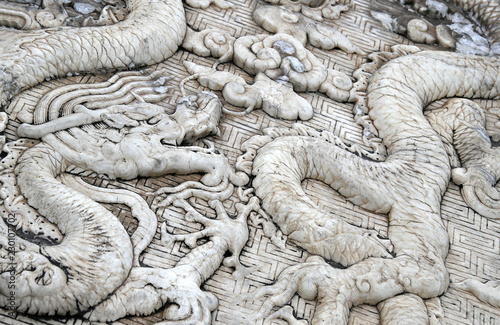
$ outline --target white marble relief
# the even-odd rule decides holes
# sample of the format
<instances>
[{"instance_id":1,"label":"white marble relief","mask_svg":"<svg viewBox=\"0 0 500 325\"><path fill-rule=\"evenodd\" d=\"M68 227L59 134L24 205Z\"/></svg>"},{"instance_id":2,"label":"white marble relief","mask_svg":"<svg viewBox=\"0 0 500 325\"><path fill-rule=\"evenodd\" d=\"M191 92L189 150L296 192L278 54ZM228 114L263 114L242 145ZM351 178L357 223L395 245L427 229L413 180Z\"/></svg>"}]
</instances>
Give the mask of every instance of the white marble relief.
<instances>
[{"instance_id":1,"label":"white marble relief","mask_svg":"<svg viewBox=\"0 0 500 325\"><path fill-rule=\"evenodd\" d=\"M336 0L318 1L307 1L309 0L302 1L280 0L264 0L271 4L278 5L282 6L294 12L300 12L305 16L309 18L313 19L317 21L321 21L324 19L338 19L342 13L347 11L351 9L351 5L342 3Z\"/></svg>"},{"instance_id":2,"label":"white marble relief","mask_svg":"<svg viewBox=\"0 0 500 325\"><path fill-rule=\"evenodd\" d=\"M110 321L132 314L142 315L152 313L170 301L179 305L181 309L165 311L165 318L177 320L190 317L209 324L210 313L216 306L216 299L200 291L198 286L218 268L227 249L234 255L224 263L243 271L238 259L241 248L247 241L246 219L252 210L258 210L257 198L250 199L248 206L237 206L240 216L237 220L230 219L219 200L227 199L233 193L233 184L242 185L248 182L248 178L233 171L226 158L210 150L194 146L183 146L218 131L217 126L222 110L220 101L214 94L204 92L179 99L175 113L167 114L164 107L146 102L121 104L126 98L114 96L118 104L91 110L80 104L64 102L49 107L41 105L31 113L38 124L22 124L17 131L24 138L41 138L42 142L20 140L12 146L9 142L4 149L9 155L3 160L2 183L3 217L7 220L2 238L7 240L6 227L29 228L34 219L37 225L44 224L37 233L57 245L39 246L19 238L15 272L16 285L20 288L16 293L16 311L42 315L73 314L95 307L86 317L92 320ZM73 176L64 173L70 166L91 170L110 178L130 179L140 176L157 176L167 173L204 173L199 191L203 193L203 187L225 184L226 190L205 197L190 189L180 189L172 204L181 206L196 221L206 225L199 237L212 237L212 241L195 249L179 263L179 267L169 270L142 269L138 257L150 243L157 229L156 216L140 196L121 190L104 190L85 183ZM131 238L116 218L96 202L127 204L139 221L139 227ZM102 92L120 82L143 94L146 81L142 74L122 73L121 78L102 84L105 88L92 88L96 94L87 99L103 102ZM220 216L221 221L206 219L185 201L189 195L207 199ZM42 99L53 103L62 96L67 100L77 99L82 90L68 85L65 90L59 89ZM189 236L169 235L164 229L163 240L189 240L190 246L196 246L196 233ZM232 241L222 229L231 227L235 231L240 226L245 228ZM3 254L2 271L10 276L8 254ZM150 303L132 304L140 295L149 295ZM99 123L106 127L81 129L76 127ZM7 292L2 292L2 306L9 306ZM197 298L204 307L201 311L189 305L196 303ZM2 287L7 289L9 277L2 277ZM159 76L148 82L153 85L164 77ZM63 117L54 108L67 112ZM109 105L113 97L104 101ZM40 118L48 121L40 123ZM73 90L72 96L66 95Z\"/></svg>"},{"instance_id":3,"label":"white marble relief","mask_svg":"<svg viewBox=\"0 0 500 325\"><path fill-rule=\"evenodd\" d=\"M222 266L231 268L234 281L244 281L264 265L244 265L240 258L250 238L249 224L262 226L263 233L280 249L286 248L285 239L308 252L304 262L284 268L271 283L234 296L233 303L244 308L245 303L262 300L258 312L233 317L233 322L257 324L281 320L289 324L348 324L352 308L363 304L376 305L382 324L444 324L447 318L439 298L451 288L470 293L493 308L499 308L499 279L486 282L473 278L451 283L446 261L451 241L440 212L445 192L453 181L469 208L490 220L499 220L498 149L491 141L500 139L498 131L486 130L486 115L500 118L499 112L481 107L474 99L496 100L500 99L498 43L500 11L497 0L455 1L488 29L490 57L423 49L413 46L394 45L391 51L371 52L351 75L326 66L316 52L338 48L346 55L362 56L366 53L340 32L318 21L339 18L352 7L331 0L323 3L278 1L281 7L259 4L253 13L255 23L272 33L234 37L226 31L207 28L199 31L188 28L182 2L127 1L129 14L123 20L111 15L112 25L104 26L104 8L98 21L89 19L83 28L62 27L62 3L43 2L42 11L52 10L54 26L32 17L44 29L19 33L5 32L6 38L0 42L0 145L3 154L0 163L0 306L17 315L74 316L89 322L113 322L129 316L148 316L156 312L158 324L213 324L220 300L203 286ZM47 79L83 73L122 70L159 63L176 54L179 46L199 57L214 57L214 66L182 60L188 76L179 83L181 95L172 109L164 103L176 87L167 70L118 72L105 82L66 84L44 93L34 106L23 105L13 96ZM360 209L388 216L387 237L367 227L359 227L319 207L302 186L304 179L320 180ZM301 96L316 92L331 101L351 104L355 123L362 128L362 145L348 140L329 130L321 130L304 124L316 118L314 103ZM253 116L260 107L268 120L286 120L247 137L234 167L212 140L222 136L221 121ZM106 188L86 183L81 174L113 181L160 178L170 174L193 177L175 186L162 186L156 190ZM422 20L406 22L407 36L413 41L453 48L454 41L449 37L443 41L436 28ZM153 242L169 252L180 241L190 250L170 267L144 266L144 256ZM139 224L132 235L104 204L126 205ZM309 320L299 319L289 303L297 295L316 304ZM187 233L178 231L169 220L169 209L180 211L185 222L199 225ZM217 10L237 11L229 2L189 0L187 4L198 9L216 5ZM186 83L192 79L212 91L186 91ZM222 64L234 65L254 80L218 68ZM9 14L6 26L27 28ZM448 98L440 108L426 109L429 103ZM224 106L224 102L245 109L237 112ZM412 4L420 13L431 5Z\"/></svg>"},{"instance_id":4,"label":"white marble relief","mask_svg":"<svg viewBox=\"0 0 500 325\"><path fill-rule=\"evenodd\" d=\"M496 98L499 94L498 79L498 58L477 57L448 53L418 52L393 59L374 72L366 91L370 118L387 148L387 158L382 162L373 162L352 154L322 139L299 135L295 130L267 130L265 136L250 140L249 150L240 159L242 170L250 171L248 161L253 160L251 170L256 195L262 200L263 207L289 238L310 252L348 267L344 269L333 268L321 257L312 257L307 263L287 269L273 286L260 288L248 296L254 299L264 295L268 296L257 319L270 313L273 307L283 305L296 293L306 299L316 299L319 303L313 321L346 324L350 307L364 303L375 304L404 293L412 293L424 299L433 298L442 294L449 287L449 276L444 263L448 248L448 235L439 216L441 197L451 177L461 186L466 202L489 217L496 218L493 213L498 193L492 186L497 180L495 163L490 162L497 154L486 133L480 107L462 99L450 100L442 109L448 117L429 124L421 111L426 104L442 97ZM368 210L388 214L390 244L372 232L352 226L321 211L305 194L300 182L307 178L318 179L332 187L353 203ZM448 148L455 148L462 166L451 169L448 154L434 128L448 141ZM411 313L427 315L423 302L420 309L411 304L398 321L413 317ZM436 67L442 74L434 74ZM474 74L478 79L466 77Z\"/></svg>"},{"instance_id":5,"label":"white marble relief","mask_svg":"<svg viewBox=\"0 0 500 325\"><path fill-rule=\"evenodd\" d=\"M403 1L407 8L389 1L376 2L372 3L372 16L379 20L386 28L400 34L404 35L414 42L440 46L445 49L455 49L460 53L486 55L490 53L498 55L498 29L496 21L499 14L498 7L493 3L486 2L478 7L477 2L458 0L447 2L438 0L416 1ZM487 33L492 43L490 48L487 40L481 32L482 27L477 24L478 21L487 29ZM464 15L463 9L469 11L471 16Z\"/></svg>"},{"instance_id":6,"label":"white marble relief","mask_svg":"<svg viewBox=\"0 0 500 325\"><path fill-rule=\"evenodd\" d=\"M224 71L218 71L214 68L200 66L190 62L183 63L191 75L204 86L214 90L222 90L222 95L227 102L235 106L247 108L242 114L250 113L254 108L261 108L271 116L291 120L307 120L313 117L313 108L308 102L294 92L303 92L318 91L337 101L354 101L354 95L350 92L353 88L352 80L345 73L327 67L295 38L289 34L261 35L247 36L236 39L228 35L224 35L216 30L205 30L200 32L188 31L183 47L201 56L206 56L210 55L219 58L218 62L223 63L229 60L249 74L255 76L254 81L250 86L243 78Z\"/></svg>"},{"instance_id":7,"label":"white marble relief","mask_svg":"<svg viewBox=\"0 0 500 325\"><path fill-rule=\"evenodd\" d=\"M500 306L500 281L490 281L483 283L478 280L474 279L468 279L455 285L459 288L471 292L479 299L484 302L486 302L496 307Z\"/></svg>"},{"instance_id":8,"label":"white marble relief","mask_svg":"<svg viewBox=\"0 0 500 325\"><path fill-rule=\"evenodd\" d=\"M364 54L358 46L354 44L344 35L330 26L314 21L300 13L296 13L285 8L267 5L263 5L256 8L253 14L253 17L257 24L269 32L274 33L284 33L292 35L304 45L308 43L315 47L329 50L337 48L348 53L353 53Z\"/></svg>"}]
</instances>

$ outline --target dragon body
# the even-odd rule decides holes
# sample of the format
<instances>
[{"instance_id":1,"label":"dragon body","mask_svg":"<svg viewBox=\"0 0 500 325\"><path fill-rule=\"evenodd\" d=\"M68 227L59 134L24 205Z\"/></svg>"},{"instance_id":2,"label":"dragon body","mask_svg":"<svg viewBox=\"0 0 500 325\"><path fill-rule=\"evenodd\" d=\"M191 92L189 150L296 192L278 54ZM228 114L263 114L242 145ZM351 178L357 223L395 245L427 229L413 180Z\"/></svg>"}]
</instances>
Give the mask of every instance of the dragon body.
<instances>
[{"instance_id":1,"label":"dragon body","mask_svg":"<svg viewBox=\"0 0 500 325\"><path fill-rule=\"evenodd\" d=\"M391 57L389 63L382 59L369 78L364 104L368 107L369 115L387 149L387 159L379 162L360 157L318 137L305 136L296 130L271 129L247 144L249 151L239 159L241 166L248 166L249 157L255 156L251 170L254 177L253 186L265 209L288 237L310 252L349 267L345 269L333 268L322 260L314 259L304 265L286 271L272 288L263 289L253 295L273 294L264 304L262 315L291 298L291 292L297 292L306 299L316 298L319 302L312 324L333 323L346 325L350 306L366 303L375 304L387 299L379 308L383 314L392 309L382 307L391 304L391 298L404 293L410 293L425 299L441 295L449 286L449 276L444 263L449 247L448 233L440 217L440 203L452 175L447 151L439 135L429 123L423 113L424 107L437 99L454 97L498 99L500 95L499 71L500 61L499 57L482 57L443 52L416 52L412 49L397 48L398 55L385 53L380 56ZM321 180L353 203L370 211L387 214L389 219L388 235L391 246L369 231L354 227L320 210L306 195L300 184L306 178ZM469 150L464 149L467 171L459 170L452 174L464 187L492 186L498 178L496 165L489 160L466 158L472 156L469 143ZM408 303L409 312L415 307ZM393 303L402 308L405 304ZM403 295L393 299L405 299ZM389 248L393 249L391 258Z\"/></svg>"},{"instance_id":2,"label":"dragon body","mask_svg":"<svg viewBox=\"0 0 500 325\"><path fill-rule=\"evenodd\" d=\"M69 74L90 72L97 70L109 70L124 69L153 64L161 62L173 55L182 42L186 29L186 22L182 0L163 0L159 1L143 0L131 0L126 2L130 12L124 20L116 24L108 26L73 28L57 28L25 32L6 33L6 38L1 42L0 59L0 105L4 106L12 96L22 90L37 84L49 78L63 77Z\"/></svg>"},{"instance_id":3,"label":"dragon body","mask_svg":"<svg viewBox=\"0 0 500 325\"><path fill-rule=\"evenodd\" d=\"M49 227L60 233L50 244L38 245L16 235L16 260L10 264L5 247L0 264L2 288L7 288L9 279L14 279L18 288L15 307L18 312L51 315L76 314L95 306L120 287L129 276L132 266L139 267L138 256L150 243L156 231L157 218L142 198L122 190L103 190L70 180L63 175L72 166L106 175L111 178L131 179L141 176L149 177L173 173L182 174L203 173L202 183L209 185L231 182L241 185L249 181L246 176L233 173L225 156L197 147L177 147L177 143L188 143L217 131L217 125L222 110L220 101L212 94L203 93L181 99L174 114L168 115L163 107L153 104L117 105L100 111L98 116L107 128L88 126L84 130L76 127L66 130L58 122L58 113L49 122L20 128L22 132L42 134L42 142L26 147L21 151L12 150L2 162L0 180L4 189L19 187L19 190L2 191L3 215L6 219L33 220L32 213L39 214ZM107 203L122 203L130 206L132 214L138 218L140 225L131 238L117 218L96 201ZM8 235L7 227L16 229L14 224L5 225L2 221L2 234L0 240L7 241ZM8 292L0 291L0 305L9 307ZM81 108L77 115L93 114ZM163 140L173 142L173 146L162 145ZM160 307L147 306L151 312ZM13 270L8 265L17 265ZM9 247L6 242L1 246ZM23 147L21 142L16 147Z\"/></svg>"}]
</instances>

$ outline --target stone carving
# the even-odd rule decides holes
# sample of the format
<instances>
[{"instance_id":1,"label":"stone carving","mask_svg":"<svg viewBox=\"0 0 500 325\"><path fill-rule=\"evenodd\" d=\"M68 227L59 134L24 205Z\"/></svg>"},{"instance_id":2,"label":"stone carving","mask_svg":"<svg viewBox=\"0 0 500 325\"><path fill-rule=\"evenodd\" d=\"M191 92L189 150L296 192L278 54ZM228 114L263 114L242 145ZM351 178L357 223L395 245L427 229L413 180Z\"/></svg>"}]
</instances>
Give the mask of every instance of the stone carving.
<instances>
[{"instance_id":1,"label":"stone carving","mask_svg":"<svg viewBox=\"0 0 500 325\"><path fill-rule=\"evenodd\" d=\"M498 28L496 27L500 14L498 7L492 2L481 3L472 1L453 1L449 3L438 0L422 1L405 1L411 6L409 10L403 7L397 9L397 4L383 2L373 6L372 15L383 23L389 29L406 36L412 41L431 45L436 44L444 48L455 49L463 53L474 54L486 54L490 52L498 55ZM491 50L486 39L481 36L481 28L475 24L474 20L481 22L486 28L491 41ZM472 18L464 17L462 9L471 11Z\"/></svg>"},{"instance_id":2,"label":"stone carving","mask_svg":"<svg viewBox=\"0 0 500 325\"><path fill-rule=\"evenodd\" d=\"M313 109L309 102L299 96L291 89L286 86L274 81L261 72L255 76L253 85L248 85L242 77L239 77L226 72L220 72L215 69L196 65L190 62L184 63L190 73L198 76L198 80L203 86L208 87L213 90L222 90L222 95L227 102L238 107L244 107L247 109L242 112L234 112L225 110L226 113L233 114L242 115L250 113L255 108L261 108L271 116L291 120L301 119L306 120L311 118L313 114Z\"/></svg>"},{"instance_id":3,"label":"stone carving","mask_svg":"<svg viewBox=\"0 0 500 325\"><path fill-rule=\"evenodd\" d=\"M367 25L365 33L373 27L365 1L353 3L363 18L354 18L350 5L333 1L265 1L282 7L263 5L254 1L238 7L221 0L187 0L187 5L198 8L219 7L205 11L189 9L185 18L181 2L127 1L129 16L119 3L106 1L88 17L73 19L67 3L45 0L32 10L22 5L0 4L0 20L3 25L27 29L66 25L88 27L76 28L61 27L17 33L1 28L0 55L0 131L0 304L13 319L18 313L82 318L84 322L112 322L127 316L152 316L144 321L165 324L233 324L284 321L290 324L325 323L347 324L354 307L369 303L377 323L394 324L406 321L435 325L444 323L449 309L448 286L485 308L499 308L497 274L486 267L488 279L460 275L459 283L445 262L451 240L441 213L450 179L475 218L489 217L475 223L494 233L498 227L498 148L490 142L500 138L485 127L499 118L498 109L483 109L476 99L499 99L499 58L420 50L414 46L394 46L391 52L377 52L388 46L387 40L362 46L373 51L364 63L361 49L351 42L352 30L336 31L326 19L339 19L335 24ZM388 234L340 217L338 212L325 212L307 192L308 179L319 179L356 205L351 210L389 214ZM453 32L413 15L400 20L410 40L454 48ZM119 69L128 69L161 62L152 72L121 71L105 82L72 84L66 79L48 93L43 84L32 91L46 94L12 96L46 79ZM498 53L498 0L456 1L488 28L492 54ZM105 207L123 205L138 222L135 230L125 226ZM196 89L196 95L188 95L186 82L197 78L195 86L221 92L224 101L245 111L225 108L215 94ZM169 90L166 68L177 77L182 76L180 101ZM354 141L332 115L338 111L353 120ZM436 9L431 0L412 4L419 13ZM226 21L246 20L254 29L224 26ZM451 97L438 108L423 110L429 102ZM89 179L113 184L109 187L88 184ZM239 155L240 143L243 151L234 169L229 160ZM262 34L251 18L252 10L254 21L274 35ZM170 262L148 260L177 254ZM213 18L222 29L205 28ZM9 290L14 276L16 287L14 300ZM188 52L174 54L180 44ZM174 215L187 227L178 228ZM25 105L36 98L37 105ZM266 114L252 111L260 107Z\"/></svg>"},{"instance_id":4,"label":"stone carving","mask_svg":"<svg viewBox=\"0 0 500 325\"><path fill-rule=\"evenodd\" d=\"M496 219L500 218L498 214L498 193L494 186L498 178L496 164L499 151L497 147L492 147L490 139L485 129L485 116L480 106L473 102L466 100L454 99L447 102L441 110L427 112L426 116L431 124L441 137L449 155L452 168L452 178L455 183L462 186L461 193L466 203L479 213L489 218Z\"/></svg>"},{"instance_id":5,"label":"stone carving","mask_svg":"<svg viewBox=\"0 0 500 325\"><path fill-rule=\"evenodd\" d=\"M266 0L266 2L276 5L282 6L294 12L300 12L305 16L312 19L319 21L323 21L323 18L330 19L338 19L342 13L347 11L352 7L348 4L341 4L336 0L314 1L301 1L279 0Z\"/></svg>"},{"instance_id":6,"label":"stone carving","mask_svg":"<svg viewBox=\"0 0 500 325\"><path fill-rule=\"evenodd\" d=\"M257 7L253 14L254 19L256 23L266 30L272 33L284 33L292 35L300 41L304 47L307 42L315 47L328 50L338 48L347 53L352 53L365 54L362 50L351 42L348 38L338 31L328 26L314 21L304 16L299 13L295 13L285 8L267 5Z\"/></svg>"},{"instance_id":7,"label":"stone carving","mask_svg":"<svg viewBox=\"0 0 500 325\"><path fill-rule=\"evenodd\" d=\"M3 132L5 129L7 125L8 121L8 115L4 112L0 112L0 132ZM1 136L0 137L0 148L4 148L3 147L6 141L4 134Z\"/></svg>"},{"instance_id":8,"label":"stone carving","mask_svg":"<svg viewBox=\"0 0 500 325\"><path fill-rule=\"evenodd\" d=\"M98 2L81 2L73 1L72 6L73 10L77 12L77 15L66 20L65 23L69 26L77 27L92 26L100 26L116 24L124 19L127 15L128 11L124 3L120 1L112 0L102 4Z\"/></svg>"},{"instance_id":9,"label":"stone carving","mask_svg":"<svg viewBox=\"0 0 500 325\"><path fill-rule=\"evenodd\" d=\"M128 12L124 3L120 0L103 1L104 3L91 0L62 1L44 0L39 7L35 5L33 1L28 4L21 3L3 2L0 6L0 17L1 25L18 29L22 29L29 30L53 27L68 26L78 27L87 26L97 26L110 25L118 22L124 19Z\"/></svg>"},{"instance_id":10,"label":"stone carving","mask_svg":"<svg viewBox=\"0 0 500 325\"><path fill-rule=\"evenodd\" d=\"M102 15L96 20L90 17L82 24L86 26L99 26L94 28L67 28L52 30L35 31L30 33L8 33L0 43L2 47L0 51L0 106L5 106L12 96L22 90L51 78L107 69L120 69L137 67L161 62L174 54L184 38L186 26L183 4L180 0L161 2L148 0L130 1L126 2L129 13L123 21L113 18L111 9L103 10ZM191 0L191 6L205 7L211 4ZM231 7L221 0L213 3L220 7ZM110 26L101 26L107 19L117 23Z\"/></svg>"},{"instance_id":11,"label":"stone carving","mask_svg":"<svg viewBox=\"0 0 500 325\"><path fill-rule=\"evenodd\" d=\"M429 1L429 6L424 2L414 2L413 10L409 10L404 7L398 8L398 5L394 6L389 3L382 2L382 8L373 6L372 15L383 23L387 28L407 37L414 42L432 45L437 44L444 48L455 49L457 41L448 25L451 25L453 18L445 18L452 16L452 12L448 13L449 8L446 4L438 1ZM456 12L457 17L461 14Z\"/></svg>"},{"instance_id":12,"label":"stone carving","mask_svg":"<svg viewBox=\"0 0 500 325\"><path fill-rule=\"evenodd\" d=\"M161 62L172 55L181 43L185 33L186 25L183 6L180 0L161 2L144 0L146 1L128 1L127 5L130 12L123 21L113 25L90 28L50 30L37 31L19 34L8 34L8 38L0 42L2 49L0 53L0 105L5 106L12 96L21 90L39 83L48 78L65 76L69 74L89 72L95 70L129 68ZM78 61L73 60L78 57Z\"/></svg>"},{"instance_id":13,"label":"stone carving","mask_svg":"<svg viewBox=\"0 0 500 325\"><path fill-rule=\"evenodd\" d=\"M200 8L204 9L208 8L212 4L221 9L225 9L234 8L233 4L227 1L223 0L186 0L186 3L190 6L196 8Z\"/></svg>"},{"instance_id":14,"label":"stone carving","mask_svg":"<svg viewBox=\"0 0 500 325\"><path fill-rule=\"evenodd\" d=\"M472 292L479 299L484 302L486 302L496 307L500 307L500 281L489 281L483 284L479 281L475 279L468 279L460 283L457 283L456 286L461 289Z\"/></svg>"},{"instance_id":15,"label":"stone carving","mask_svg":"<svg viewBox=\"0 0 500 325\"><path fill-rule=\"evenodd\" d=\"M68 17L66 10L63 7L62 1L52 0L43 0L41 8L36 8L35 6L23 4L17 4L9 2L2 2L0 5L0 17L1 25L9 27L13 27L19 29L37 29L51 27L57 27L62 25Z\"/></svg>"},{"instance_id":16,"label":"stone carving","mask_svg":"<svg viewBox=\"0 0 500 325\"><path fill-rule=\"evenodd\" d=\"M249 200L247 205L237 204L238 216L233 219L229 217L221 202L215 198L227 198L232 194L233 188L230 184L227 189L217 193L208 193L200 190L196 192L184 190L170 195L167 199L171 204L183 208L187 213L186 218L203 224L205 228L201 231L185 235L172 235L167 232L166 223L162 223L162 241L166 246L173 245L175 241L184 241L192 250L171 269L136 267L132 268L129 276L123 285L119 287L113 295L90 311L84 316L91 321L113 321L128 315L148 315L164 306L167 302L178 305L167 307L163 312L163 320L189 324L211 324L211 312L217 308L217 299L213 294L201 291L200 287L219 267L222 262L227 266L235 268L235 276L242 277L248 271L239 263L239 255L248 238L247 218L252 211L257 211L259 207L258 199L254 197ZM186 201L191 196L209 200L209 204L217 213L217 219L211 219L203 216ZM197 240L210 236L210 241L201 245L197 245ZM230 253L231 257L224 257L226 252ZM166 205L165 200L162 205ZM226 231L231 228L231 232Z\"/></svg>"},{"instance_id":17,"label":"stone carving","mask_svg":"<svg viewBox=\"0 0 500 325\"><path fill-rule=\"evenodd\" d=\"M491 53L496 55L500 54L500 27L498 23L500 19L500 9L497 2L493 0L486 1L462 0L453 0L452 3L465 10L481 23L485 27L488 37L489 35L491 46Z\"/></svg>"},{"instance_id":18,"label":"stone carving","mask_svg":"<svg viewBox=\"0 0 500 325\"><path fill-rule=\"evenodd\" d=\"M269 294L257 318L267 316L273 307L283 305L297 292L301 297L318 301L313 321L346 324L350 307L362 303L375 304L405 292L412 293L424 299L436 297L448 289L449 277L444 262L448 249L448 236L439 215L441 198L452 174L447 153L436 134L425 119L422 110L428 103L443 97L498 98L500 91L498 76L499 58L486 58L447 53L420 52L393 59L374 72L366 91L369 114L387 149L388 157L383 163L372 162L351 154L324 140L300 135L294 130L271 129L247 145L247 153L240 158L240 168L255 176L253 186L265 209L287 237L312 253L349 267L345 269L333 268L320 257L313 257L306 263L288 269L280 275L277 282L269 287L263 287L250 294L253 299ZM305 194L300 184L304 178L314 178L326 183L356 205L371 211L389 214L389 238L391 246L378 238L376 233L354 227L319 210ZM491 156L480 149L472 152L470 144L457 144L457 152L466 170L455 169L453 174L467 192L468 186L477 187L474 204L478 203L485 193L495 196L495 191L488 188L498 180L489 160ZM455 117L442 132L453 131L445 137L461 142L460 136L473 132L481 135L488 150L494 152L482 126L479 108L452 100L444 110ZM420 309L413 303L402 315L401 321L420 311L426 317L425 304ZM456 120L460 119L469 128L473 116L477 127L466 132ZM436 67L440 72L439 76L433 73ZM384 319L384 308L379 308ZM398 303L400 310L405 307ZM295 202L286 205L282 202Z\"/></svg>"},{"instance_id":19,"label":"stone carving","mask_svg":"<svg viewBox=\"0 0 500 325\"><path fill-rule=\"evenodd\" d=\"M215 308L216 300L211 295L202 293L199 287L219 266L227 249L234 255L225 262L241 271L237 256L248 238L246 219L252 210L257 210L257 198L251 199L248 206L237 206L241 216L234 221L228 217L217 198L227 199L227 193L232 194L233 184L242 185L248 182L246 176L235 173L223 156L199 147L176 147L181 144L190 144L198 139L218 132L217 125L222 111L220 101L211 92L180 98L175 113L168 115L163 107L145 102L124 105L119 102L128 100L113 93L116 104L105 108L90 110L76 101L57 104L59 95L72 100L86 90L77 88L70 97L65 93L76 89L73 85L46 95L42 102L52 102L50 106L41 105L33 113L35 125L22 124L18 129L18 134L23 137L42 138L40 143L22 139L6 145L7 156L2 162L2 247L8 247L6 227L17 227L31 233L30 225L42 225L35 234L56 245L39 245L18 237L19 252L14 263L19 266L13 274L20 289L16 294L16 311L50 315L74 314L99 304L113 292L111 297L86 316L93 320L114 320L130 314L152 313L170 300L183 307L177 310L167 309L164 318L177 320L191 316L209 325L209 312ZM194 216L194 220L203 223L208 227L200 233L213 238L212 242L196 249L172 270L146 269L139 267L139 255L150 243L156 231L156 216L140 196L121 190L110 191L94 187L64 173L71 166L93 171L111 178L131 179L140 176L157 176L167 173L206 173L200 181L207 186L227 184L226 196L215 195L211 200L222 221L217 221ZM101 96L109 88L117 88L130 82L139 93L146 77L134 73L121 73L122 80L113 78L117 85L107 82L107 88L89 87L96 95L86 98L89 102L112 103L113 96ZM127 204L139 221L139 227L130 239L118 219L96 202ZM235 243L221 232L220 227L245 227ZM184 309L193 303L192 298L198 299L209 311L190 308L189 316ZM131 304L135 297L146 294L151 295L151 304ZM1 273L8 271L8 254L2 254ZM76 127L99 122L107 127L80 129ZM0 303L3 307L9 305L7 294L2 292ZM178 203L180 196L173 201L192 214L196 211ZM214 255L207 264L205 250ZM188 240L187 236L173 236L175 240ZM1 278L3 288L7 287L7 278ZM181 290L172 293L172 286ZM158 290L149 289L149 283Z\"/></svg>"},{"instance_id":20,"label":"stone carving","mask_svg":"<svg viewBox=\"0 0 500 325\"><path fill-rule=\"evenodd\" d=\"M452 36L452 32L450 28L445 25L441 25L435 26L429 23L424 20L418 19L413 19L408 22L406 27L407 29L406 33L409 39L415 42L422 43L431 44L435 44L437 43L441 46L445 48L450 48L452 49L456 47L456 40Z\"/></svg>"},{"instance_id":21,"label":"stone carving","mask_svg":"<svg viewBox=\"0 0 500 325\"><path fill-rule=\"evenodd\" d=\"M234 44L236 39L228 33L213 29L207 29L197 32L188 27L182 47L191 52L204 57L211 56L217 58L220 63L230 62L233 58L234 54Z\"/></svg>"},{"instance_id":22,"label":"stone carving","mask_svg":"<svg viewBox=\"0 0 500 325\"><path fill-rule=\"evenodd\" d=\"M243 78L227 72L218 71L214 68L202 67L190 62L184 63L188 71L204 86L214 90L222 90L222 94L225 100L234 106L247 108L244 114L251 112L255 108L263 108L270 116L293 120L297 119L306 120L312 118L313 110L310 104L282 83L289 82L295 92L318 91L324 93L331 98L340 101L354 101L355 96L351 92L353 85L351 80L346 74L326 67L295 38L287 34L263 35L247 36L236 39L228 35L224 35L216 30L206 30L199 32L188 31L183 47L201 56L211 55L219 58L218 62L226 62L231 60L239 67L251 75L256 75L253 85L248 85Z\"/></svg>"}]
</instances>

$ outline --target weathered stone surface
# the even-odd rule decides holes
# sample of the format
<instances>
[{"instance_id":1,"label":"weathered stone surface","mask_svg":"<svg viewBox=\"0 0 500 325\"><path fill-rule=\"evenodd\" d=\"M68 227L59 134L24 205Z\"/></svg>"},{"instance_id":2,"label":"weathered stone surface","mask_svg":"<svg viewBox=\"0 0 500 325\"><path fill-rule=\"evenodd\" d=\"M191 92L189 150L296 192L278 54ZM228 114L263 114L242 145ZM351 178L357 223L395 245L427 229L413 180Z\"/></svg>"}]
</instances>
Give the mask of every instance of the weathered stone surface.
<instances>
[{"instance_id":1,"label":"weathered stone surface","mask_svg":"<svg viewBox=\"0 0 500 325\"><path fill-rule=\"evenodd\" d=\"M412 1L406 5L414 13L385 23L407 38L388 31L377 19L391 18L401 5L367 0L339 1L236 1L210 0L168 1L128 0L126 11L119 1L17 1L0 4L0 38L0 324L42 324L112 322L123 324L404 324L496 324L499 320L500 195L496 184L500 177L498 147L500 116L499 1L458 0L446 5L438 1ZM468 13L485 29L479 41L486 56L469 55L461 40L455 44L453 28L437 23L440 19L458 22L455 12ZM82 9L86 16L72 16Z\"/></svg>"}]
</instances>

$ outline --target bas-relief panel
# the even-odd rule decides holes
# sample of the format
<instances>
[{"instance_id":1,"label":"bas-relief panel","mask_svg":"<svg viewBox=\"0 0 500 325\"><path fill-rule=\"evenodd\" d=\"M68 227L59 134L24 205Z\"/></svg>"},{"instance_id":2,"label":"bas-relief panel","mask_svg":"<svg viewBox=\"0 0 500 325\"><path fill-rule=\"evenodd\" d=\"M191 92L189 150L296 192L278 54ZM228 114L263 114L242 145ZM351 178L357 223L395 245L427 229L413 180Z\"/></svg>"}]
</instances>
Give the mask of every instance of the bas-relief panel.
<instances>
[{"instance_id":1,"label":"bas-relief panel","mask_svg":"<svg viewBox=\"0 0 500 325\"><path fill-rule=\"evenodd\" d=\"M0 55L2 78L2 175L1 274L2 324L66 324L95 322L189 324L395 324L402 321L417 324L495 324L500 322L498 193L495 187L499 174L494 141L498 141L499 95L499 7L496 1L457 1L444 12L442 3L414 1L403 7L393 3L355 0L348 3L328 2L324 5L281 1L271 5L261 1L193 2L154 8L130 1L127 11L120 2L82 2L36 4L10 15L23 2L0 4L0 17L17 29L31 21L30 28L67 26L100 26L135 19L155 8L150 21L159 26L154 50L136 38L135 55L106 60L112 41L94 46L96 53L79 53L87 61L53 78L50 58L34 55L35 65L14 48L32 49L49 47L36 37L5 43L12 31L0 30L5 36ZM483 57L441 53L452 48ZM183 16L192 29L183 35ZM49 72L31 72L29 68L38 65ZM118 44L125 41L116 29ZM475 20L483 29L467 24ZM470 21L460 7L471 13Z\"/></svg>"}]
</instances>

